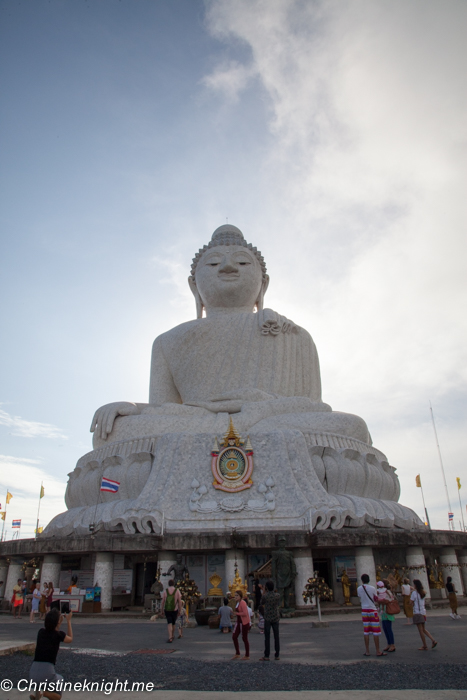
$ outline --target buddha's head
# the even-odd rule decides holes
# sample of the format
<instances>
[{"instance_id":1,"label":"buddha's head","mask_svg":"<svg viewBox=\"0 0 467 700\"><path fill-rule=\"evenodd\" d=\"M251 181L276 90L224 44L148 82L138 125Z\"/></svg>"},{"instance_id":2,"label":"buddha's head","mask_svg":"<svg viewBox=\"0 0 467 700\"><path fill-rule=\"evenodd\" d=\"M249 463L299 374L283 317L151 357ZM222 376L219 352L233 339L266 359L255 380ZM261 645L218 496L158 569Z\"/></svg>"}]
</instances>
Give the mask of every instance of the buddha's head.
<instances>
[{"instance_id":1,"label":"buddha's head","mask_svg":"<svg viewBox=\"0 0 467 700\"><path fill-rule=\"evenodd\" d=\"M219 311L253 311L255 307L259 310L263 307L263 300L269 281L263 257L256 248L246 242L241 231L236 226L225 225L216 229L209 244L200 249L193 260L189 285L196 299L197 317L201 319L204 307L207 313Z\"/></svg>"}]
</instances>

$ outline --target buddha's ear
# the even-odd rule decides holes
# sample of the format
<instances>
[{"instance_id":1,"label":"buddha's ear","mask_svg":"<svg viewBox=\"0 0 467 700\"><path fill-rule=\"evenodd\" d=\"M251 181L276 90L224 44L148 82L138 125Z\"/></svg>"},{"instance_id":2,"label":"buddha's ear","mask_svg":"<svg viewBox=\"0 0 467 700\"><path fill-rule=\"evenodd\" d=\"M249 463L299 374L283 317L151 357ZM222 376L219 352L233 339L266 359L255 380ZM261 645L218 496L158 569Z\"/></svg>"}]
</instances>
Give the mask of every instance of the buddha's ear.
<instances>
[{"instance_id":1,"label":"buddha's ear","mask_svg":"<svg viewBox=\"0 0 467 700\"><path fill-rule=\"evenodd\" d=\"M257 299L255 305L258 311L262 310L264 306L264 296L267 290L269 283L269 277L266 273L263 277L261 288Z\"/></svg>"},{"instance_id":2,"label":"buddha's ear","mask_svg":"<svg viewBox=\"0 0 467 700\"><path fill-rule=\"evenodd\" d=\"M203 303L196 284L194 276L188 276L188 280L190 288L195 298L197 318L202 318L203 314L204 305Z\"/></svg>"}]
</instances>

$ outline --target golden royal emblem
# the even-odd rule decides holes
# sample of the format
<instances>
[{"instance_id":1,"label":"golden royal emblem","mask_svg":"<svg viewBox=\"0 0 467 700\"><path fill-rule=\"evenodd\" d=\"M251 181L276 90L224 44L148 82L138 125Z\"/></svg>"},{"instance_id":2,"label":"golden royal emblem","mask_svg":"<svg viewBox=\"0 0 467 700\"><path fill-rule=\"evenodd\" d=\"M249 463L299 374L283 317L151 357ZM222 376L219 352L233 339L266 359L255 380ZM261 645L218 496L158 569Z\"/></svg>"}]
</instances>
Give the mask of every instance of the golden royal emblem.
<instances>
[{"instance_id":1,"label":"golden royal emblem","mask_svg":"<svg viewBox=\"0 0 467 700\"><path fill-rule=\"evenodd\" d=\"M220 449L215 437L212 453L211 467L214 478L213 486L217 489L233 493L250 488L253 484L251 477L253 470L253 452L249 437L245 440L241 438L233 424L232 418L230 418L229 428L221 441Z\"/></svg>"}]
</instances>

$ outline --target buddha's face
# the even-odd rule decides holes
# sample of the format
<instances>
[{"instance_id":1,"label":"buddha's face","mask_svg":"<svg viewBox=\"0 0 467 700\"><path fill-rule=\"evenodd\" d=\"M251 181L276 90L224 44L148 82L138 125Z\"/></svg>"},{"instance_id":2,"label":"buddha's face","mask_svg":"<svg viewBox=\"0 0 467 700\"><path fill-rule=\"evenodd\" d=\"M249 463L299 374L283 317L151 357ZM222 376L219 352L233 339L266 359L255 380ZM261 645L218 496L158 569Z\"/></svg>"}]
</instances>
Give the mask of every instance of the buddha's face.
<instances>
[{"instance_id":1,"label":"buddha's face","mask_svg":"<svg viewBox=\"0 0 467 700\"><path fill-rule=\"evenodd\" d=\"M196 268L195 280L197 289L206 310L218 308L238 308L252 310L258 298L264 282L260 265L254 254L245 247L233 245L229 246L217 246L206 251L200 259Z\"/></svg>"}]
</instances>

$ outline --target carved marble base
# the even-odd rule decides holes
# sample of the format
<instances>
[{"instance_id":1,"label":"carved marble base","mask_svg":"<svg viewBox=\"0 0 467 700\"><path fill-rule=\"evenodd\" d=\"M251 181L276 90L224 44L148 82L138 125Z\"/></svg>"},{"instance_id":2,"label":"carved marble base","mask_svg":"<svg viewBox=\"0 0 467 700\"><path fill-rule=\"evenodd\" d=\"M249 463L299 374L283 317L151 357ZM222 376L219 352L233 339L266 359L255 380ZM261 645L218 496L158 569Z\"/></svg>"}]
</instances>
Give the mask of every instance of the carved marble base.
<instances>
[{"instance_id":1,"label":"carved marble base","mask_svg":"<svg viewBox=\"0 0 467 700\"><path fill-rule=\"evenodd\" d=\"M306 433L294 429L251 433L251 442L256 456L251 489L230 496L213 488L210 458L213 434L173 434L122 441L94 451L81 458L70 478L65 499L70 510L55 517L43 533L46 537L89 533L89 523L95 522L98 528L113 531L152 533L187 531L218 531L236 529L273 530L360 527L367 523L380 527L397 527L407 529L424 529L424 525L414 512L398 503L399 483L394 468L389 465L383 453L363 442L336 434ZM102 475L121 483L118 493L99 493ZM103 499L95 509L98 497Z\"/></svg>"}]
</instances>

